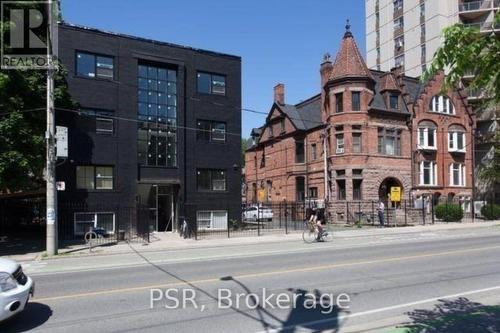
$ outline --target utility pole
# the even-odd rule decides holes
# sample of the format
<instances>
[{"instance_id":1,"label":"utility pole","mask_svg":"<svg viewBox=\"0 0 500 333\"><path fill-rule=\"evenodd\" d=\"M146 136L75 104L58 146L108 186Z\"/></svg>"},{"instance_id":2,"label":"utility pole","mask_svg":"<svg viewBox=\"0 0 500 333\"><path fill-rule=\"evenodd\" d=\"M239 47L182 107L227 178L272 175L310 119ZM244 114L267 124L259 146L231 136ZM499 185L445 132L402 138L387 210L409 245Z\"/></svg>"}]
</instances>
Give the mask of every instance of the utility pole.
<instances>
[{"instance_id":1,"label":"utility pole","mask_svg":"<svg viewBox=\"0 0 500 333\"><path fill-rule=\"evenodd\" d=\"M48 17L49 21L48 28L49 30L47 44L47 59L48 63L47 76L47 115L46 144L47 155L46 160L46 248L47 256L53 256L57 254L58 248L57 215L57 201L56 178L56 158L55 125L54 94L54 82L55 66L53 56L53 30L56 29L52 15L54 15L53 6L52 2L48 2Z\"/></svg>"}]
</instances>

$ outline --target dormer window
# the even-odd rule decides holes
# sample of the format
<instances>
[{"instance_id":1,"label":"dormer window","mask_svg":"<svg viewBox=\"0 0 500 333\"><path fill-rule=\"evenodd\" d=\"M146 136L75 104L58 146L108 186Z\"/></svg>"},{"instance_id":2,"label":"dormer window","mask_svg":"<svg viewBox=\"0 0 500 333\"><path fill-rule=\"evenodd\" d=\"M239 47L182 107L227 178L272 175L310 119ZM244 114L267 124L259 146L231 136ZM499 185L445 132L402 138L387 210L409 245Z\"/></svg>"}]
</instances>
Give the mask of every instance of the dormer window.
<instances>
[{"instance_id":1,"label":"dormer window","mask_svg":"<svg viewBox=\"0 0 500 333\"><path fill-rule=\"evenodd\" d=\"M281 133L284 133L286 131L285 122L285 118L282 118L280 121L280 125Z\"/></svg>"},{"instance_id":2,"label":"dormer window","mask_svg":"<svg viewBox=\"0 0 500 333\"><path fill-rule=\"evenodd\" d=\"M268 128L269 128L269 137L274 137L273 129L273 125L271 123Z\"/></svg>"},{"instance_id":3,"label":"dormer window","mask_svg":"<svg viewBox=\"0 0 500 333\"><path fill-rule=\"evenodd\" d=\"M390 109L395 110L399 109L399 96L396 94L391 94L390 93L389 100Z\"/></svg>"},{"instance_id":4,"label":"dormer window","mask_svg":"<svg viewBox=\"0 0 500 333\"><path fill-rule=\"evenodd\" d=\"M435 95L431 100L429 108L432 112L437 112L451 115L455 114L453 105L448 96L442 95Z\"/></svg>"}]
</instances>

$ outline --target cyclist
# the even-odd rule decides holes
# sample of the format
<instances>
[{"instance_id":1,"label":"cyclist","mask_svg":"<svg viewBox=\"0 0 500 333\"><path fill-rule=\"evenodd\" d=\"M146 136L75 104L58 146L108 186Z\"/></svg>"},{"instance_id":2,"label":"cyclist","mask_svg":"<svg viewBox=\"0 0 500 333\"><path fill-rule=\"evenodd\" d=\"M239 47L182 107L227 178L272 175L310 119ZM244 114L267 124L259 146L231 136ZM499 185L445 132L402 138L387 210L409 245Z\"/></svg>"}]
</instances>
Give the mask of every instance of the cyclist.
<instances>
[{"instance_id":1,"label":"cyclist","mask_svg":"<svg viewBox=\"0 0 500 333\"><path fill-rule=\"evenodd\" d=\"M323 231L324 231L323 224L325 221L324 210L322 209L318 209L314 210L310 209L308 213L309 219L308 217L309 222L313 224L317 227L318 231L317 241L322 241Z\"/></svg>"}]
</instances>

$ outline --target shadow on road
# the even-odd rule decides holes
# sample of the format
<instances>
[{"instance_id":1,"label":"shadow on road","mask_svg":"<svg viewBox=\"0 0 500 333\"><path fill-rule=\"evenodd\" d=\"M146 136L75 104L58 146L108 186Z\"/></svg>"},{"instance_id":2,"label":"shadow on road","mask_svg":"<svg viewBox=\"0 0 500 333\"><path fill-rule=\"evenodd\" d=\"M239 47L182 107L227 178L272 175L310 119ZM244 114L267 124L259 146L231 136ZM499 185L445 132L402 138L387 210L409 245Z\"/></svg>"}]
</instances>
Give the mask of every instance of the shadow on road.
<instances>
[{"instance_id":1,"label":"shadow on road","mask_svg":"<svg viewBox=\"0 0 500 333\"><path fill-rule=\"evenodd\" d=\"M459 298L455 300L442 300L431 310L417 310L407 313L412 322L404 325L401 332L410 333L417 333L421 332L432 333L481 332L489 332L491 333L500 332L500 306L487 306L480 303L472 302L466 298Z\"/></svg>"},{"instance_id":2,"label":"shadow on road","mask_svg":"<svg viewBox=\"0 0 500 333\"><path fill-rule=\"evenodd\" d=\"M39 303L35 302L29 302L24 311L13 317L1 323L0 324L0 332L24 332L29 331L38 327L45 323L52 315L52 311L50 307L44 304Z\"/></svg>"}]
</instances>

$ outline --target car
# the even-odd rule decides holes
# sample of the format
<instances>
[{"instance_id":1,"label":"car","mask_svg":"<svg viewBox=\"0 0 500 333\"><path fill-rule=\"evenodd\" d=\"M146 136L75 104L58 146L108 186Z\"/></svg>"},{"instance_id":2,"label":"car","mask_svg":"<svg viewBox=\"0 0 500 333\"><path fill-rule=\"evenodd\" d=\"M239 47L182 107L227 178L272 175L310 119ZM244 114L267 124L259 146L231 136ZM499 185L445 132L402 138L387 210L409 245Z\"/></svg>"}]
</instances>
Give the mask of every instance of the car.
<instances>
[{"instance_id":1,"label":"car","mask_svg":"<svg viewBox=\"0 0 500 333\"><path fill-rule=\"evenodd\" d=\"M250 221L272 221L273 217L273 213L271 209L266 207L254 205L247 208L243 211L243 220Z\"/></svg>"},{"instance_id":2,"label":"car","mask_svg":"<svg viewBox=\"0 0 500 333\"><path fill-rule=\"evenodd\" d=\"M0 322L1 322L23 311L27 304L30 297L34 295L34 281L29 277L24 274L22 267L20 264L12 260L6 259L0 259Z\"/></svg>"}]
</instances>

